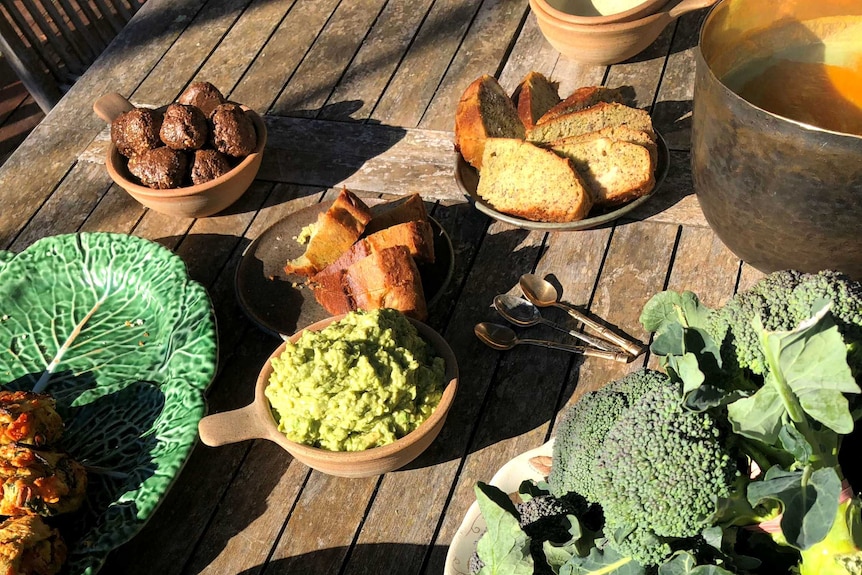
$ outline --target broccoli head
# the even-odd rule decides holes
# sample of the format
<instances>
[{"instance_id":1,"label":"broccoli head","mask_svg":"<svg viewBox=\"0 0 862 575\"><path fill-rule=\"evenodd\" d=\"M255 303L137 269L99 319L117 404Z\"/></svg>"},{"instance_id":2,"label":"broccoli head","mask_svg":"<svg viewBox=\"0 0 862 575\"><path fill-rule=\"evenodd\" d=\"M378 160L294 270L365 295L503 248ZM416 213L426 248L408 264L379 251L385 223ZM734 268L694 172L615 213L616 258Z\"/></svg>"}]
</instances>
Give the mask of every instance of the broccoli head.
<instances>
[{"instance_id":1,"label":"broccoli head","mask_svg":"<svg viewBox=\"0 0 862 575\"><path fill-rule=\"evenodd\" d=\"M680 390L674 386L662 385L647 393L626 411L607 433L593 470L596 476L597 497L604 511L606 533L619 551L632 557L643 566L654 565L666 558L675 540L697 536L709 525L711 517L716 511L716 499L730 496L740 475L740 455L727 430L709 413L688 411L682 407Z\"/></svg>"},{"instance_id":2,"label":"broccoli head","mask_svg":"<svg viewBox=\"0 0 862 575\"><path fill-rule=\"evenodd\" d=\"M828 299L832 302L831 313L848 347L848 363L855 378L862 376L862 285L841 273L827 270L816 273L805 273L788 269L768 274L749 289L738 293L724 306L712 315L710 330L718 342L724 340L721 355L756 374L763 375L767 369L761 345L751 320L759 316L764 326L769 331L794 329L803 321L811 317L812 309L818 301Z\"/></svg>"},{"instance_id":3,"label":"broccoli head","mask_svg":"<svg viewBox=\"0 0 862 575\"><path fill-rule=\"evenodd\" d=\"M551 470L548 480L550 491L559 498L568 493L578 493L592 503L599 502L597 490L595 486L594 461L609 430L629 407L650 390L669 383L667 376L661 372L645 369L639 369L595 391L586 394L567 411L556 432Z\"/></svg>"}]
</instances>

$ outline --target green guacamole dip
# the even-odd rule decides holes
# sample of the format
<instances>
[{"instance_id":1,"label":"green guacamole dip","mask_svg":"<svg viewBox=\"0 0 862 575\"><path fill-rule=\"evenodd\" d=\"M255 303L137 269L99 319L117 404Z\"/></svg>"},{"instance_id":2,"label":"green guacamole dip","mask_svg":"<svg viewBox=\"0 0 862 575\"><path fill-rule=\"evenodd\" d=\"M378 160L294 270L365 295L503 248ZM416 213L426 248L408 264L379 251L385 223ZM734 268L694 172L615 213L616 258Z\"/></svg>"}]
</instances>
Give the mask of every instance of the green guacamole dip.
<instances>
[{"instance_id":1,"label":"green guacamole dip","mask_svg":"<svg viewBox=\"0 0 862 575\"><path fill-rule=\"evenodd\" d=\"M357 311L317 332L305 331L295 344L288 343L283 353L272 360L273 372L265 391L281 431L291 440L333 451L358 451L391 443L412 431L428 418L441 399L444 386L445 362L422 337L404 315L392 308L366 312Z\"/></svg>"}]
</instances>

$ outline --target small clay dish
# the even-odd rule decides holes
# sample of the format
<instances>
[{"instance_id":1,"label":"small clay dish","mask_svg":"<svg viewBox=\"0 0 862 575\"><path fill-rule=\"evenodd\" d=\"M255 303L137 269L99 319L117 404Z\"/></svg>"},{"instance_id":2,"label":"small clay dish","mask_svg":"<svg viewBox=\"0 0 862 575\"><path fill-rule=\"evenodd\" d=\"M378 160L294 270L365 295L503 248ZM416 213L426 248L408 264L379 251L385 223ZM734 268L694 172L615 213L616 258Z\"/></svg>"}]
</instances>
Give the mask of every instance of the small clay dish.
<instances>
[{"instance_id":1,"label":"small clay dish","mask_svg":"<svg viewBox=\"0 0 862 575\"><path fill-rule=\"evenodd\" d=\"M531 10L535 13L540 30L549 43L564 56L583 63L598 65L610 65L624 61L636 55L653 43L666 26L685 13L713 5L718 0L688 0L674 1L661 5L659 11L631 20L616 20L605 23L583 23L572 21L571 16L556 10L550 11L546 0L529 0Z\"/></svg>"},{"instance_id":2,"label":"small clay dish","mask_svg":"<svg viewBox=\"0 0 862 575\"><path fill-rule=\"evenodd\" d=\"M609 3L596 0L536 0L536 6L556 19L574 24L585 25L595 25L636 20L657 12L671 0L646 0L622 2L617 2L616 6L622 6L622 10L611 11L607 10L608 6L601 6Z\"/></svg>"},{"instance_id":3,"label":"small clay dish","mask_svg":"<svg viewBox=\"0 0 862 575\"><path fill-rule=\"evenodd\" d=\"M257 136L257 145L254 152L245 157L227 173L205 183L170 189L154 189L140 184L132 177L127 168L127 158L121 155L114 144L110 144L106 159L106 168L113 181L146 207L167 215L191 218L201 218L219 213L237 201L251 185L259 170L267 137L266 127L260 116L252 110L243 106L244 111L254 124ZM92 106L98 116L110 124L117 116L135 107L120 94L112 93L101 97Z\"/></svg>"},{"instance_id":4,"label":"small clay dish","mask_svg":"<svg viewBox=\"0 0 862 575\"><path fill-rule=\"evenodd\" d=\"M445 362L445 388L440 402L430 417L412 432L390 444L361 451L331 451L291 441L279 430L270 404L264 393L272 373L272 359L280 356L288 343L296 342L304 330L297 332L275 350L267 360L257 379L253 403L240 409L207 416L199 422L199 431L202 442L209 446L218 446L250 439L265 439L275 442L307 466L330 475L345 477L362 477L375 476L403 467L419 456L433 441L441 430L454 399L458 381L458 367L454 353L442 336L425 324L409 318L423 338L433 346L436 352ZM325 319L309 326L306 330L319 331L335 321L342 319L344 314Z\"/></svg>"}]
</instances>

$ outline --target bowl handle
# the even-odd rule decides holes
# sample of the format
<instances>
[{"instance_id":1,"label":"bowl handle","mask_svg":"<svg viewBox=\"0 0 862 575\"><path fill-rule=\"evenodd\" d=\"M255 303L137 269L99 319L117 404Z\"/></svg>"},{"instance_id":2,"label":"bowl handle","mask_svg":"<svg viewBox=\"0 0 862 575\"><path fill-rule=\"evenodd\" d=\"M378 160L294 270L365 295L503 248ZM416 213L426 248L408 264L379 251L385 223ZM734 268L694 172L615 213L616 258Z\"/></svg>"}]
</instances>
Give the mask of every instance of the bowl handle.
<instances>
[{"instance_id":1,"label":"bowl handle","mask_svg":"<svg viewBox=\"0 0 862 575\"><path fill-rule=\"evenodd\" d=\"M671 8L668 13L671 19L675 19L684 14L695 10L709 7L715 4L718 0L683 0Z\"/></svg>"},{"instance_id":2,"label":"bowl handle","mask_svg":"<svg viewBox=\"0 0 862 575\"><path fill-rule=\"evenodd\" d=\"M259 407L253 403L239 409L210 415L201 419L198 426L201 439L204 444L213 447L234 443L250 439L259 439L270 438L271 424L261 421Z\"/></svg>"},{"instance_id":3,"label":"bowl handle","mask_svg":"<svg viewBox=\"0 0 862 575\"><path fill-rule=\"evenodd\" d=\"M125 97L118 93L109 93L102 96L95 101L93 105L94 112L103 120L109 124L121 114L136 108Z\"/></svg>"}]
</instances>

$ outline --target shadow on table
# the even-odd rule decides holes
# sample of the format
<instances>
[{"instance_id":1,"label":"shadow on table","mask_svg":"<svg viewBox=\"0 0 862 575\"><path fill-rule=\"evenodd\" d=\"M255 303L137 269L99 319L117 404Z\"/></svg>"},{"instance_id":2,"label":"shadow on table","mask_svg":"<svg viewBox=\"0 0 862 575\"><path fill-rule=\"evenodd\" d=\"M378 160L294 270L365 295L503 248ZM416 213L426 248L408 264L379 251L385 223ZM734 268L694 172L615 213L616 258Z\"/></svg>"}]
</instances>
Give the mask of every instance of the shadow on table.
<instances>
[{"instance_id":1,"label":"shadow on table","mask_svg":"<svg viewBox=\"0 0 862 575\"><path fill-rule=\"evenodd\" d=\"M276 559L264 565L260 565L241 571L237 575L256 575L265 567L267 573L306 575L326 575L340 572L346 559L349 563L349 573L361 574L400 573L418 573L420 569L419 564L428 553L428 548L423 545L392 543L380 543L378 544L360 544L352 548L340 547L319 550L283 559ZM444 557L448 547L438 545L433 547L431 551L436 554L442 553ZM463 568L464 573L468 573L466 564Z\"/></svg>"}]
</instances>

